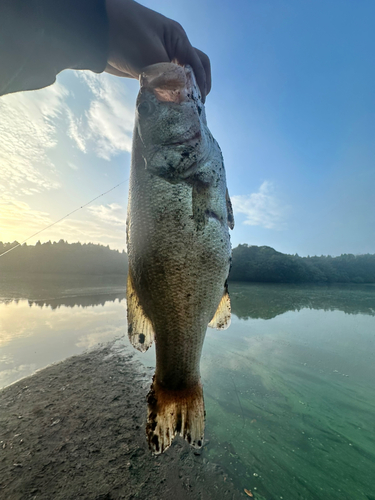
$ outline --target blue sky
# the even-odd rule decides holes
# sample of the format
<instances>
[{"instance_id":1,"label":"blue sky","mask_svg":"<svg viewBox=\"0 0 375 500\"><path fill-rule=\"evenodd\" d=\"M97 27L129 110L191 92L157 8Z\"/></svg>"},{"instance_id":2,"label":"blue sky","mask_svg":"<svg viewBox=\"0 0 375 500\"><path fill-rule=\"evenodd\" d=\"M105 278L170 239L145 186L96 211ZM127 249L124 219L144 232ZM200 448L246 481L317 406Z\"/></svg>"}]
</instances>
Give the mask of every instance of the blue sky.
<instances>
[{"instance_id":1,"label":"blue sky","mask_svg":"<svg viewBox=\"0 0 375 500\"><path fill-rule=\"evenodd\" d=\"M144 4L180 22L194 44L211 57L213 86L206 103L208 125L223 150L229 190L234 204L236 227L232 234L233 247L241 243L271 246L282 252L304 255L375 253L375 137L375 69L373 59L375 44L375 5L374 1L240 0L233 2L152 0ZM83 72L64 71L58 78L57 84L45 90L0 98L0 164L2 172L0 211L0 241L21 240L129 177L130 150L137 82ZM42 241L60 239L100 242L115 248L124 248L127 189L126 183L37 237Z\"/></svg>"}]
</instances>

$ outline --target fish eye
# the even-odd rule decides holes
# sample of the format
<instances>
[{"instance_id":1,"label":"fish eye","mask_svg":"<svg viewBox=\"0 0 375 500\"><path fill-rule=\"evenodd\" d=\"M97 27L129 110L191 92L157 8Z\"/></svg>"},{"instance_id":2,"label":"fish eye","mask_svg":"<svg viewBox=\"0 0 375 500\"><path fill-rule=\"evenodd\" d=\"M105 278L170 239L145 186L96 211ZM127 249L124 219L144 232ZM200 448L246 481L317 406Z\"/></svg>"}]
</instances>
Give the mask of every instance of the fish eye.
<instances>
[{"instance_id":1,"label":"fish eye","mask_svg":"<svg viewBox=\"0 0 375 500\"><path fill-rule=\"evenodd\" d=\"M152 102L148 101L142 101L138 106L137 110L139 114L141 117L145 117L149 116L153 113L155 109L155 105Z\"/></svg>"}]
</instances>

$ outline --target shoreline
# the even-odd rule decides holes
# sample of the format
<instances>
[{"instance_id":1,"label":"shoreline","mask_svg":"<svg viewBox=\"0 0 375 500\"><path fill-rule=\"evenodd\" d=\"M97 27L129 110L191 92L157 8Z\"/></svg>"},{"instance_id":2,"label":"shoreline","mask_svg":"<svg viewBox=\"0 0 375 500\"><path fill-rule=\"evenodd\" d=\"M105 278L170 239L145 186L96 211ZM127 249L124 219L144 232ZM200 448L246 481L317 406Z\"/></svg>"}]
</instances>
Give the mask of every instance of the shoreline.
<instances>
[{"instance_id":1,"label":"shoreline","mask_svg":"<svg viewBox=\"0 0 375 500\"><path fill-rule=\"evenodd\" d=\"M199 455L181 438L176 438L170 448L162 455L153 456L148 448L145 432L146 412L146 395L151 384L152 370L141 367L135 362L134 355L128 351L120 355L110 344L51 365L0 390L0 496L10 500L63 500L83 499L92 500L142 499L155 500L204 500L227 499L236 500L244 497L220 467L207 461L204 448Z\"/></svg>"}]
</instances>

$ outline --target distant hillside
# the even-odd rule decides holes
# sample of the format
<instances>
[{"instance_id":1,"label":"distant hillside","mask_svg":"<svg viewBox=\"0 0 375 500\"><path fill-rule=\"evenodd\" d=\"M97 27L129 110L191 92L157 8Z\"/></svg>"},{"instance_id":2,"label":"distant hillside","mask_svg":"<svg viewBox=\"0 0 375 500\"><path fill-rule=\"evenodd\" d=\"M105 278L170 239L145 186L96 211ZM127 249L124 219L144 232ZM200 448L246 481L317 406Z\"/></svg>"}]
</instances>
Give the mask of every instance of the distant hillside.
<instances>
[{"instance_id":1,"label":"distant hillside","mask_svg":"<svg viewBox=\"0 0 375 500\"><path fill-rule=\"evenodd\" d=\"M233 281L256 282L305 283L375 283L375 255L359 255L345 254L338 257L323 256L319 257L302 257L280 253L270 247L264 246L260 247L243 244L233 249L232 266L229 279ZM102 245L74 243L70 244L61 240L57 242L38 243L34 246L23 245L0 258L0 271L9 271L35 273L57 273L102 275L121 274L126 275L128 262L126 253L111 249ZM0 242L0 254L14 246L18 242L4 244Z\"/></svg>"},{"instance_id":2,"label":"distant hillside","mask_svg":"<svg viewBox=\"0 0 375 500\"><path fill-rule=\"evenodd\" d=\"M28 272L29 273L54 273L77 274L105 275L112 274L127 274L127 270L128 262L126 253L111 249L102 245L74 243L70 244L61 240L58 242L48 242L42 244L39 242L34 246L24 244L0 258L0 271ZM17 242L9 243L4 244L0 241L0 254L4 252L17 244Z\"/></svg>"},{"instance_id":3,"label":"distant hillside","mask_svg":"<svg viewBox=\"0 0 375 500\"><path fill-rule=\"evenodd\" d=\"M235 281L262 282L295 283L319 282L332 283L375 283L375 255L360 255L344 254L338 257L325 256L317 257L300 257L296 255L289 255L278 252L272 248L265 246L260 247L243 244L233 249L232 266L230 274L230 280Z\"/></svg>"}]
</instances>

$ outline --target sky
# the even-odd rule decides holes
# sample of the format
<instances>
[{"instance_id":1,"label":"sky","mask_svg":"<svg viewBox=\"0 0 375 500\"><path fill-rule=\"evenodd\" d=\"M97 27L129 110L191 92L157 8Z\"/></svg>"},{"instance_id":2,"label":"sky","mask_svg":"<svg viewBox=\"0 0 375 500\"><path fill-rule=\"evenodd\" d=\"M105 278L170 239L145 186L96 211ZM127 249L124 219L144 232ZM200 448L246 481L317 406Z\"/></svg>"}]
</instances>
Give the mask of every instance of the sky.
<instances>
[{"instance_id":1,"label":"sky","mask_svg":"<svg viewBox=\"0 0 375 500\"><path fill-rule=\"evenodd\" d=\"M241 243L270 246L281 252L303 256L375 253L375 32L373 28L375 2L370 0L238 0L231 2L208 0L146 0L141 3L179 22L185 29L193 45L207 53L211 59L213 86L206 103L208 126L222 148L236 225L231 235L233 248ZM54 85L38 91L17 93L0 98L0 242L21 241L117 185L122 184L64 220L31 239L27 243L61 240L100 243L121 250L126 247L125 226L132 133L138 82L105 74L66 70L59 75Z\"/></svg>"}]
</instances>

